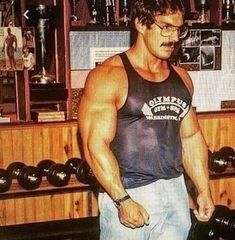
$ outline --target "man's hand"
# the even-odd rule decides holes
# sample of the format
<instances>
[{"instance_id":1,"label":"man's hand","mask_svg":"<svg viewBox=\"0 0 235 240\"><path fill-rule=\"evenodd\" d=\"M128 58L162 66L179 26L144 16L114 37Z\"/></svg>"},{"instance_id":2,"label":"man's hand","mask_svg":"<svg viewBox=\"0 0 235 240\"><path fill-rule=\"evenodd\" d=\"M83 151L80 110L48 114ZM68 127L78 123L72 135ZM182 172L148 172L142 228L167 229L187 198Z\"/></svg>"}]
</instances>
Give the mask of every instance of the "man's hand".
<instances>
[{"instance_id":1,"label":"man's hand","mask_svg":"<svg viewBox=\"0 0 235 240\"><path fill-rule=\"evenodd\" d=\"M211 217L213 213L215 208L211 198L210 193L204 192L200 192L197 198L198 207L199 205L198 210L196 209L193 211L195 215L199 222L200 221L205 222L209 220Z\"/></svg>"},{"instance_id":2,"label":"man's hand","mask_svg":"<svg viewBox=\"0 0 235 240\"><path fill-rule=\"evenodd\" d=\"M149 215L145 209L144 208L144 207L139 204L131 199L129 199L122 203L121 204L119 208L118 206L118 210L119 218L120 222L127 227L132 228L132 229L141 227L149 224Z\"/></svg>"}]
</instances>

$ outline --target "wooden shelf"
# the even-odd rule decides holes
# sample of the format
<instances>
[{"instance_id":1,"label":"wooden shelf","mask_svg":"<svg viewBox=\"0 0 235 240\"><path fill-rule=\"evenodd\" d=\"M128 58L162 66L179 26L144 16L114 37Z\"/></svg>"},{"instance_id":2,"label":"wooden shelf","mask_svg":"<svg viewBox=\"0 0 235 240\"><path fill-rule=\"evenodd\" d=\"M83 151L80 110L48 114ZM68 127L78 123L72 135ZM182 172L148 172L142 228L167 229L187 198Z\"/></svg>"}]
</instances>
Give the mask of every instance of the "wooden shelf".
<instances>
[{"instance_id":1,"label":"wooden shelf","mask_svg":"<svg viewBox=\"0 0 235 240\"><path fill-rule=\"evenodd\" d=\"M0 200L5 199L13 199L25 197L34 197L46 195L57 194L63 194L73 192L92 191L96 191L97 187L86 184L81 183L77 180L75 176L71 176L71 178L68 185L61 187L57 187L53 186L47 181L46 177L43 177L42 181L39 188L38 189L30 190L26 190L21 187L17 182L18 181L14 179L12 183L11 187L7 192L1 193L0 194Z\"/></svg>"},{"instance_id":2,"label":"wooden shelf","mask_svg":"<svg viewBox=\"0 0 235 240\"><path fill-rule=\"evenodd\" d=\"M221 173L216 173L211 171L209 172L210 178L210 180L223 178L234 177L235 177L235 169L233 167L229 166L227 167L229 168L225 169L227 170Z\"/></svg>"}]
</instances>

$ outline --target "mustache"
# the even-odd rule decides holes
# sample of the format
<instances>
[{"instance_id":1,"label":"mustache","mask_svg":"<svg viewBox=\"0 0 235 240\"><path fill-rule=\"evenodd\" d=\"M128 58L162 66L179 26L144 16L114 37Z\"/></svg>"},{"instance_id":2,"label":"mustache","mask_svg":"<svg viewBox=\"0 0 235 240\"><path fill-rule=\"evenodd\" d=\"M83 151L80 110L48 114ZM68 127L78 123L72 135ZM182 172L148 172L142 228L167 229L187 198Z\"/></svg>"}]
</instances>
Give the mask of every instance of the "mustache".
<instances>
[{"instance_id":1,"label":"mustache","mask_svg":"<svg viewBox=\"0 0 235 240\"><path fill-rule=\"evenodd\" d=\"M169 47L175 47L175 42L174 41L170 41L168 42L164 42L160 45L162 46Z\"/></svg>"}]
</instances>

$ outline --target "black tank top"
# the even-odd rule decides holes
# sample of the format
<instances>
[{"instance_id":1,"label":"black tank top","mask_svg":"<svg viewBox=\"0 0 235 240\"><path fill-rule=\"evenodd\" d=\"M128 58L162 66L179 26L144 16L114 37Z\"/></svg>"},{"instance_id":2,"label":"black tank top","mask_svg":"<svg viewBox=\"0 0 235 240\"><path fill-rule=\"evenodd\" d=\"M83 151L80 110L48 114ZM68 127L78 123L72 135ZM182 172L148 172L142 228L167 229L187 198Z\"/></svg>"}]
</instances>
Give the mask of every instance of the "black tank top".
<instances>
[{"instance_id":1,"label":"black tank top","mask_svg":"<svg viewBox=\"0 0 235 240\"><path fill-rule=\"evenodd\" d=\"M191 95L180 77L169 63L170 72L168 78L161 82L152 82L145 79L136 72L125 53L121 53L120 56L123 62L128 78L128 91L127 98L123 106L118 110L117 117L117 128L115 137L110 146L119 163L122 180L125 188L132 188L145 185L159 179L167 179L177 177L181 175L183 171L182 162L182 149L180 135L180 125L182 120L189 110L191 105Z\"/></svg>"}]
</instances>

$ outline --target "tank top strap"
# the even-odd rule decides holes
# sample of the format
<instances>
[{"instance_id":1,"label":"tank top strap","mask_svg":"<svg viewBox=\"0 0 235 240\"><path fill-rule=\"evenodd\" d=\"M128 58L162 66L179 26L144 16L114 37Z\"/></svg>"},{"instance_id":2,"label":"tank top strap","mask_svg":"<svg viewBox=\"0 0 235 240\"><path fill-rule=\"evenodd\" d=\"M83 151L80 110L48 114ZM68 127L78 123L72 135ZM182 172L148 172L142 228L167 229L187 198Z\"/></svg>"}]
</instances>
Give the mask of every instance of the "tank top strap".
<instances>
[{"instance_id":1,"label":"tank top strap","mask_svg":"<svg viewBox=\"0 0 235 240\"><path fill-rule=\"evenodd\" d=\"M129 60L126 53L124 52L120 53L119 56L120 56L122 61L128 77L130 80L130 77L134 77L132 76L136 77L137 75L137 74Z\"/></svg>"}]
</instances>

